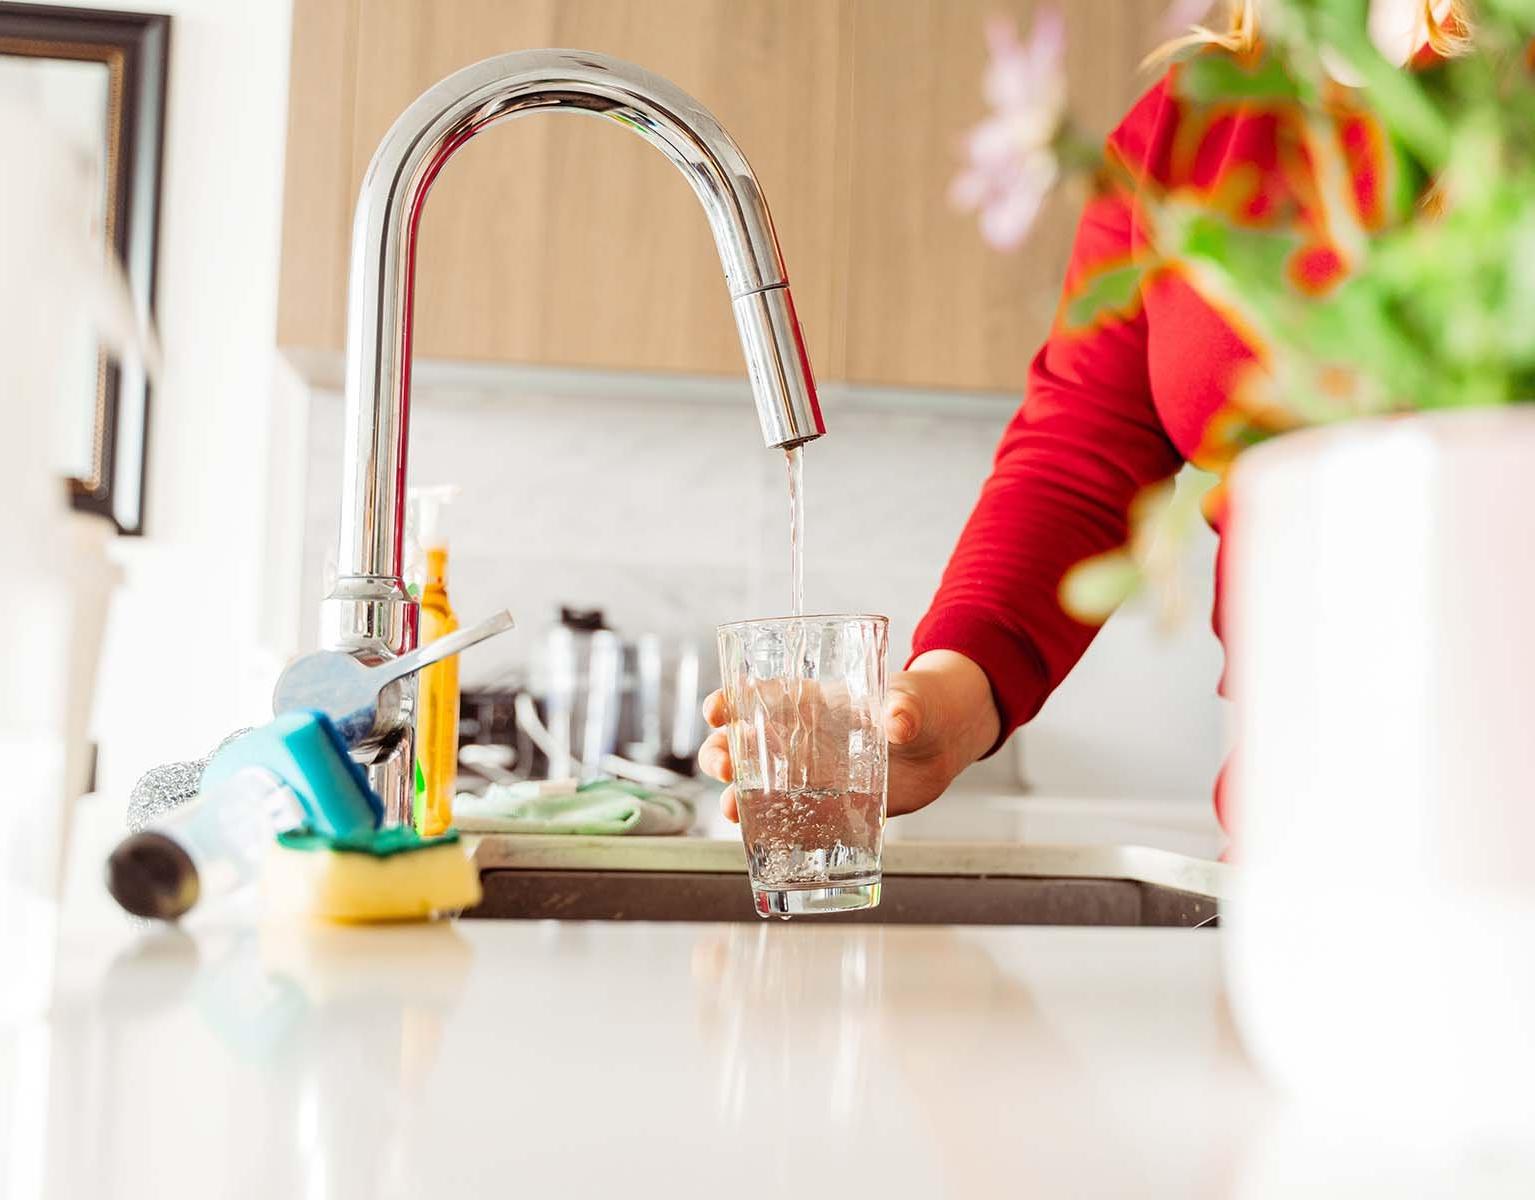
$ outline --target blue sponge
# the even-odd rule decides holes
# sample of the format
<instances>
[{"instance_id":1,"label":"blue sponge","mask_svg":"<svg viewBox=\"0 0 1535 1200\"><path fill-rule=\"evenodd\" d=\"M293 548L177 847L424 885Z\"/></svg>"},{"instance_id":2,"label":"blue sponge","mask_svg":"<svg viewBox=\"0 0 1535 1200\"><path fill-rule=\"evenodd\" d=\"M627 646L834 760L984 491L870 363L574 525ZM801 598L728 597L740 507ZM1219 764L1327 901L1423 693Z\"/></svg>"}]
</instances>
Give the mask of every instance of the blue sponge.
<instances>
[{"instance_id":1,"label":"blue sponge","mask_svg":"<svg viewBox=\"0 0 1535 1200\"><path fill-rule=\"evenodd\" d=\"M378 828L384 812L381 800L369 786L362 770L351 759L345 742L333 723L319 711L287 712L221 748L211 760L202 778L204 791L246 768L261 768L279 777L298 797L306 811L309 829L324 836L345 838Z\"/></svg>"}]
</instances>

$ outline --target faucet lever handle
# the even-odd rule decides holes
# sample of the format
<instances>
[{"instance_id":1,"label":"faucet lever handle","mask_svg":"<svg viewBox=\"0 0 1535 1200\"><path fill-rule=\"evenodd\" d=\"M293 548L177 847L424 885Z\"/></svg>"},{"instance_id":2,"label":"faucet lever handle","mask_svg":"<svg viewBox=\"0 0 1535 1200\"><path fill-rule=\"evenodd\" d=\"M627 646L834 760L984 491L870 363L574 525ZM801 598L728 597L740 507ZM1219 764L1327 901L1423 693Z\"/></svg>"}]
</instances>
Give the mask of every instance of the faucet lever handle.
<instances>
[{"instance_id":1,"label":"faucet lever handle","mask_svg":"<svg viewBox=\"0 0 1535 1200\"><path fill-rule=\"evenodd\" d=\"M273 711L278 714L301 709L319 710L331 718L350 747L354 748L396 731L401 721L398 697L386 691L396 681L514 626L511 614L504 610L470 628L452 633L413 651L371 667L344 651L318 651L295 660L283 671L274 690Z\"/></svg>"},{"instance_id":2,"label":"faucet lever handle","mask_svg":"<svg viewBox=\"0 0 1535 1200\"><path fill-rule=\"evenodd\" d=\"M515 627L515 622L509 610L503 610L472 626L446 635L399 657L369 668L379 690L388 684L462 651L495 635Z\"/></svg>"}]
</instances>

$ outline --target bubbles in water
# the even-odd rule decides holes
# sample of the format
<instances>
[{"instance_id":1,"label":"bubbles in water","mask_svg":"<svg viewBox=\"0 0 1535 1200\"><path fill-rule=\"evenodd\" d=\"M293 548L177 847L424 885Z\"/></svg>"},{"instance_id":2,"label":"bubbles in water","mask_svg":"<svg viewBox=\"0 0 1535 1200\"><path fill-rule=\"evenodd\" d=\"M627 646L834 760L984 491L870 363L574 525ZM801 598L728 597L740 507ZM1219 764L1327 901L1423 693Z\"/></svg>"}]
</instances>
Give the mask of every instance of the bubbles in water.
<instances>
[{"instance_id":1,"label":"bubbles in water","mask_svg":"<svg viewBox=\"0 0 1535 1200\"><path fill-rule=\"evenodd\" d=\"M741 789L738 794L744 839L752 878L759 888L859 882L878 873L882 831L882 798L872 793L836 790Z\"/></svg>"}]
</instances>

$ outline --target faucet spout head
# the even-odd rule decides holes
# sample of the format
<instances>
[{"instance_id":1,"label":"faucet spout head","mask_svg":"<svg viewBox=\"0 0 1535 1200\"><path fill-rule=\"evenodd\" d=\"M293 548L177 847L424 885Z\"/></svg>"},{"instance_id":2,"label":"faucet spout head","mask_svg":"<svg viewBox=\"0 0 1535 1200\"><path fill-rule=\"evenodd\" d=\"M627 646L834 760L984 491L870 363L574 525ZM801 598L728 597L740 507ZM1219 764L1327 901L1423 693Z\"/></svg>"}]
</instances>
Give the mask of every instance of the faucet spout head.
<instances>
[{"instance_id":1,"label":"faucet spout head","mask_svg":"<svg viewBox=\"0 0 1535 1200\"><path fill-rule=\"evenodd\" d=\"M792 448L824 435L825 427L818 400L815 381L787 282L740 295L732 302L765 443L770 448Z\"/></svg>"}]
</instances>

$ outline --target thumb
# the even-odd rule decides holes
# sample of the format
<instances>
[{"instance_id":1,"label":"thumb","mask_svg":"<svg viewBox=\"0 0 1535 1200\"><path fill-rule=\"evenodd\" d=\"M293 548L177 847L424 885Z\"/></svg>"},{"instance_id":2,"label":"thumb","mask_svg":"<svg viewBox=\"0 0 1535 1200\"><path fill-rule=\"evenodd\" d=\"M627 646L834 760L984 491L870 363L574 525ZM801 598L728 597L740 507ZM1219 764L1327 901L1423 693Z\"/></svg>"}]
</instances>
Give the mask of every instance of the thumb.
<instances>
[{"instance_id":1,"label":"thumb","mask_svg":"<svg viewBox=\"0 0 1535 1200\"><path fill-rule=\"evenodd\" d=\"M925 706L918 684L905 674L894 677L889 686L884 712L884 721L888 740L893 745L908 745L921 737L927 724Z\"/></svg>"}]
</instances>

